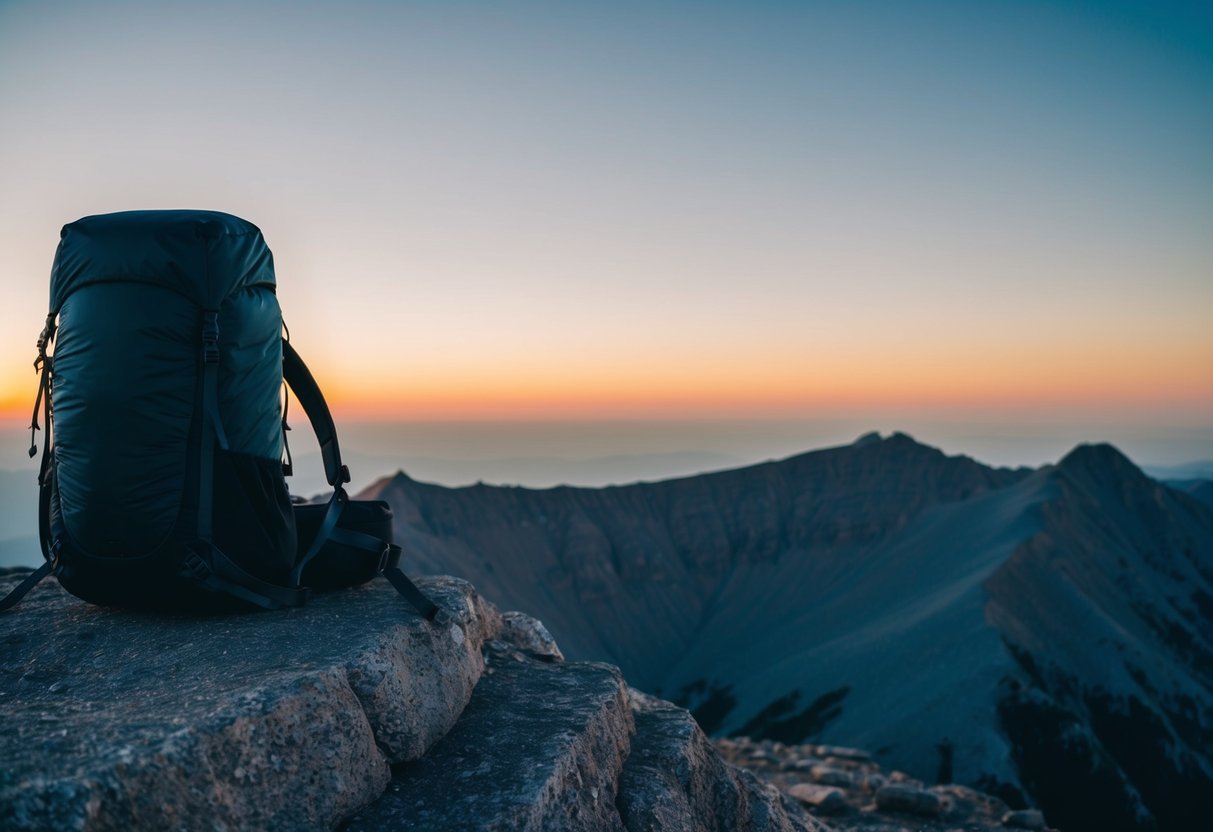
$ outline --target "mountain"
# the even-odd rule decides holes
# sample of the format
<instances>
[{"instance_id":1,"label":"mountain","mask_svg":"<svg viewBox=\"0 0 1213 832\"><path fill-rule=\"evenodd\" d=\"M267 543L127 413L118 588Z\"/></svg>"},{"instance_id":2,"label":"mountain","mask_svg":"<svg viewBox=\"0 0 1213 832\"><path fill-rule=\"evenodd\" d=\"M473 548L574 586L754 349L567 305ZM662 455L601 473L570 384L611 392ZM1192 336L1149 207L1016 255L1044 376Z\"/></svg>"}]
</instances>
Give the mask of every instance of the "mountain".
<instances>
[{"instance_id":1,"label":"mountain","mask_svg":"<svg viewBox=\"0 0 1213 832\"><path fill-rule=\"evenodd\" d=\"M1202 479L1209 480L1213 479L1213 460L1199 460L1176 465L1153 465L1143 466L1143 470L1150 476L1161 481Z\"/></svg>"},{"instance_id":2,"label":"mountain","mask_svg":"<svg viewBox=\"0 0 1213 832\"><path fill-rule=\"evenodd\" d=\"M1213 507L1213 479L1187 479L1185 480L1166 480L1165 484L1172 488L1185 492L1202 502L1207 506Z\"/></svg>"},{"instance_id":3,"label":"mountain","mask_svg":"<svg viewBox=\"0 0 1213 832\"><path fill-rule=\"evenodd\" d=\"M571 657L617 663L636 687L688 705L708 732L798 742L808 739L873 748L882 764L931 781L946 761L956 780L996 792L1013 804L1033 802L1061 829L1185 829L1208 816L1213 770L1213 513L1199 501L1150 479L1110 445L1080 446L1055 465L1034 469L993 469L896 434L751 467L667 481L605 488L448 488L420 483L400 473L365 493L391 502L410 570L466 576L493 602L541 617Z\"/></svg>"},{"instance_id":4,"label":"mountain","mask_svg":"<svg viewBox=\"0 0 1213 832\"><path fill-rule=\"evenodd\" d=\"M524 483L540 487L567 484L592 486L684 475L736 466L741 462L736 456L703 451L645 454L625 454L571 459L538 455L487 459L481 458L464 459L420 456L407 456L394 459L419 479L449 484L494 483ZM303 452L295 455L294 475L288 482L292 493L308 497L329 491L319 453ZM343 460L354 473L354 489L363 487L384 470L382 456L368 453L349 453L343 450Z\"/></svg>"},{"instance_id":5,"label":"mountain","mask_svg":"<svg viewBox=\"0 0 1213 832\"><path fill-rule=\"evenodd\" d=\"M38 494L38 465L31 461L28 470L12 470L0 469L0 553L6 548L25 544L27 538L34 537L34 551L38 552L34 565L42 560L37 544L38 522L37 518ZM6 565L0 560L0 565Z\"/></svg>"},{"instance_id":6,"label":"mountain","mask_svg":"<svg viewBox=\"0 0 1213 832\"><path fill-rule=\"evenodd\" d=\"M28 470L0 470L0 568L39 565L43 560L38 539L38 502L37 465L31 462Z\"/></svg>"},{"instance_id":7,"label":"mountain","mask_svg":"<svg viewBox=\"0 0 1213 832\"><path fill-rule=\"evenodd\" d=\"M38 566L43 560L40 541L37 534L0 540L0 569Z\"/></svg>"}]
</instances>

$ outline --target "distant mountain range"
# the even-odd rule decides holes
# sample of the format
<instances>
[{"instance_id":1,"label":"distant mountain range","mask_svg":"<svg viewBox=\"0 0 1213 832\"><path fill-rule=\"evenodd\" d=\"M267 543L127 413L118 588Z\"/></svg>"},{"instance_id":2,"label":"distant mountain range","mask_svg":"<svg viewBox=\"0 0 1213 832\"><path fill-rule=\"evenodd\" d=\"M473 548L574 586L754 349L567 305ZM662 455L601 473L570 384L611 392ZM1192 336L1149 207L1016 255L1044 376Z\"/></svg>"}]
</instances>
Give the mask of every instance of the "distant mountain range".
<instances>
[{"instance_id":1,"label":"distant mountain range","mask_svg":"<svg viewBox=\"0 0 1213 832\"><path fill-rule=\"evenodd\" d=\"M1110 445L1079 446L1057 464L1036 469L994 469L893 434L751 467L660 482L601 488L440 487L397 475L367 489L392 504L410 572L462 574L495 603L542 617L569 656L619 663L633 685L686 703L709 732L800 741L808 738L876 749L881 763L929 780L949 767L957 780L1037 805L1061 829L1203 829L1213 804L1213 511L1197 498L1149 478Z\"/></svg>"},{"instance_id":2,"label":"distant mountain range","mask_svg":"<svg viewBox=\"0 0 1213 832\"><path fill-rule=\"evenodd\" d=\"M35 566L42 562L38 533L37 507L38 503L37 465L31 462L29 470L20 471L0 470L0 568L19 566Z\"/></svg>"}]
</instances>

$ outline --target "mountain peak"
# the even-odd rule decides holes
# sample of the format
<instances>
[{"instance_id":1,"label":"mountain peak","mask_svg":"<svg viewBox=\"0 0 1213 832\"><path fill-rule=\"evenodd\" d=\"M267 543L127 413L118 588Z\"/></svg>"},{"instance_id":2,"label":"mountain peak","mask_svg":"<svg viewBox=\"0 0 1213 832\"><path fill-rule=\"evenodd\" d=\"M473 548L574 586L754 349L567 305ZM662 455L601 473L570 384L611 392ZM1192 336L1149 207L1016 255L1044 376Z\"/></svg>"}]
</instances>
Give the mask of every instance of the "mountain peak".
<instances>
[{"instance_id":1,"label":"mountain peak","mask_svg":"<svg viewBox=\"0 0 1213 832\"><path fill-rule=\"evenodd\" d=\"M879 431L870 431L862 435L852 443L852 447L860 447L883 443L909 443L921 445L913 436L901 431L895 431L886 436L882 435Z\"/></svg>"},{"instance_id":2,"label":"mountain peak","mask_svg":"<svg viewBox=\"0 0 1213 832\"><path fill-rule=\"evenodd\" d=\"M1125 475L1144 476L1140 469L1125 455L1111 443L1083 443L1076 446L1057 463L1058 470L1076 474L1091 474L1101 476Z\"/></svg>"}]
</instances>

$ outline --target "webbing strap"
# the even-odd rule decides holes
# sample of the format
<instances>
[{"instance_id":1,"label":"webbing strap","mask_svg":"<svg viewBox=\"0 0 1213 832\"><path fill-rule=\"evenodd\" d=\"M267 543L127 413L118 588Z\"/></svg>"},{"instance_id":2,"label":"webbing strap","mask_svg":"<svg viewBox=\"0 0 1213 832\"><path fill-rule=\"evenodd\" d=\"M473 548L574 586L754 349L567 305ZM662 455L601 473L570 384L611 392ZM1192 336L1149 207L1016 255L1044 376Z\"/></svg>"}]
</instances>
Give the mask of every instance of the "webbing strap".
<instances>
[{"instance_id":1,"label":"webbing strap","mask_svg":"<svg viewBox=\"0 0 1213 832\"><path fill-rule=\"evenodd\" d=\"M202 338L202 424L199 467L198 520L198 538L209 543L213 537L214 476L214 456L216 443L226 451L228 445L219 414L218 389L219 356L218 341L218 311L206 310L203 315Z\"/></svg>"},{"instance_id":2,"label":"webbing strap","mask_svg":"<svg viewBox=\"0 0 1213 832\"><path fill-rule=\"evenodd\" d=\"M29 453L31 458L37 454L36 433L39 428L37 419L39 407L46 401L46 413L49 409L50 387L49 387L52 359L47 356L46 349L53 342L56 331L56 314L53 310L48 316L36 344L38 355L34 362L35 371L40 374L39 385L33 409L30 428L31 432L31 442ZM47 416L47 423L44 438L49 437L49 416Z\"/></svg>"},{"instance_id":3,"label":"webbing strap","mask_svg":"<svg viewBox=\"0 0 1213 832\"><path fill-rule=\"evenodd\" d=\"M291 574L291 580L292 586L299 587L304 567L318 554L337 526L342 510L348 501L348 496L339 483L335 488L324 517L314 539L305 555L299 559Z\"/></svg>"},{"instance_id":4,"label":"webbing strap","mask_svg":"<svg viewBox=\"0 0 1213 832\"><path fill-rule=\"evenodd\" d=\"M6 596L0 600L0 612L7 611L17 604L27 593L52 571L54 564L48 560L41 565L38 569L31 573Z\"/></svg>"},{"instance_id":5,"label":"webbing strap","mask_svg":"<svg viewBox=\"0 0 1213 832\"><path fill-rule=\"evenodd\" d=\"M392 545L381 539L366 533L339 527L332 530L329 536L330 540L340 544L382 555Z\"/></svg>"},{"instance_id":6,"label":"webbing strap","mask_svg":"<svg viewBox=\"0 0 1213 832\"><path fill-rule=\"evenodd\" d=\"M39 489L38 519L39 525L39 540L43 556L48 562L52 560L51 553L50 505L51 501L51 486L49 480L39 482Z\"/></svg>"},{"instance_id":7,"label":"webbing strap","mask_svg":"<svg viewBox=\"0 0 1213 832\"><path fill-rule=\"evenodd\" d=\"M347 500L342 484L350 482L349 470L342 463L335 424L322 392L304 362L287 340L282 340L284 379L296 396L308 417L319 442L327 480L334 489L334 494L319 531L308 551L297 564L292 574L292 582L298 586L305 565L318 554L326 541L332 539L360 548L369 549L371 540L378 545L380 552L385 545L387 553L381 572L405 599L411 603L426 619L433 621L441 610L417 588L398 566L401 553L400 547L361 533L338 528L337 524L341 510Z\"/></svg>"},{"instance_id":8,"label":"webbing strap","mask_svg":"<svg viewBox=\"0 0 1213 832\"><path fill-rule=\"evenodd\" d=\"M288 433L292 430L287 420L287 415L289 407L290 392L290 388L284 384L283 410L281 422L281 426L283 445L283 454L282 469L284 477L289 477L293 475L293 460L289 445L289 440Z\"/></svg>"},{"instance_id":9,"label":"webbing strap","mask_svg":"<svg viewBox=\"0 0 1213 832\"><path fill-rule=\"evenodd\" d=\"M375 553L379 555L380 559L378 570L416 610L432 622L441 610L398 568L402 552L401 547L363 532L337 527L330 532L329 539L337 543Z\"/></svg>"},{"instance_id":10,"label":"webbing strap","mask_svg":"<svg viewBox=\"0 0 1213 832\"><path fill-rule=\"evenodd\" d=\"M51 393L49 386L43 399L44 425L43 455L38 476L39 492L38 520L39 524L39 538L42 554L47 561L52 561L51 550L51 530L50 517L51 489L50 476L52 469L52 416ZM47 371L44 366L44 379Z\"/></svg>"},{"instance_id":11,"label":"webbing strap","mask_svg":"<svg viewBox=\"0 0 1213 832\"><path fill-rule=\"evenodd\" d=\"M39 384L33 409L30 426L31 436L31 443L28 455L32 458L37 454L36 433L40 428L38 421L38 412L48 394L49 362L45 362L41 367Z\"/></svg>"},{"instance_id":12,"label":"webbing strap","mask_svg":"<svg viewBox=\"0 0 1213 832\"><path fill-rule=\"evenodd\" d=\"M401 550L399 546L391 544L388 562L382 572L383 576L393 585L399 594L403 597L428 621L434 621L439 614L440 608L424 595L398 566Z\"/></svg>"},{"instance_id":13,"label":"webbing strap","mask_svg":"<svg viewBox=\"0 0 1213 832\"><path fill-rule=\"evenodd\" d=\"M327 482L334 488L350 481L349 471L342 463L335 424L321 390L304 362L287 340L283 339L282 344L284 378L307 415L319 442Z\"/></svg>"},{"instance_id":14,"label":"webbing strap","mask_svg":"<svg viewBox=\"0 0 1213 832\"><path fill-rule=\"evenodd\" d=\"M182 571L184 575L196 581L204 587L213 591L220 591L269 610L304 605L310 593L305 589L284 587L267 582L250 574L228 558L220 551L212 546L206 558L196 552L191 552L184 561Z\"/></svg>"}]
</instances>

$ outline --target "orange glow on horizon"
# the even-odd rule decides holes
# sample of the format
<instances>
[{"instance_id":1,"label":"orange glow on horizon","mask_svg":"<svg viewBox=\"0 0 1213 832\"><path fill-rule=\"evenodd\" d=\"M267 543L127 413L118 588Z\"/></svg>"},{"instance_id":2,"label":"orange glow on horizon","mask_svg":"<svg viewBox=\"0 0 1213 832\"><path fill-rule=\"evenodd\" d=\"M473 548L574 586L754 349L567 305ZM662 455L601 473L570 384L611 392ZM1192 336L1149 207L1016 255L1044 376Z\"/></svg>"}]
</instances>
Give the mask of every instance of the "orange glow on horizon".
<instances>
[{"instance_id":1,"label":"orange glow on horizon","mask_svg":"<svg viewBox=\"0 0 1213 832\"><path fill-rule=\"evenodd\" d=\"M529 355L476 362L465 360L353 369L318 362L312 369L338 415L344 418L413 421L433 419L476 420L499 419L768 418L830 413L921 410L939 413L956 410L990 414L1007 412L1044 416L1056 411L1093 413L1119 409L1134 413L1213 412L1213 349L1193 352L1164 345L1102 349L1037 345L1033 348L991 348L963 352L919 344L900 353L835 355L819 362L786 356L766 357L743 349L691 361L687 356L625 357L626 361L539 359ZM38 379L33 372L0 379L0 420L27 425Z\"/></svg>"},{"instance_id":2,"label":"orange glow on horizon","mask_svg":"<svg viewBox=\"0 0 1213 832\"><path fill-rule=\"evenodd\" d=\"M627 365L572 366L555 362L406 369L374 373L374 379L321 366L316 373L337 411L347 416L373 419L604 418L771 417L827 412L903 409L1035 412L1122 409L1141 413L1213 409L1213 353L1193 355L1164 347L1129 348L1114 350L1046 348L977 352L967 355L923 348L881 359L870 356L836 356L821 362L740 355L715 357L689 365L659 359Z\"/></svg>"}]
</instances>

